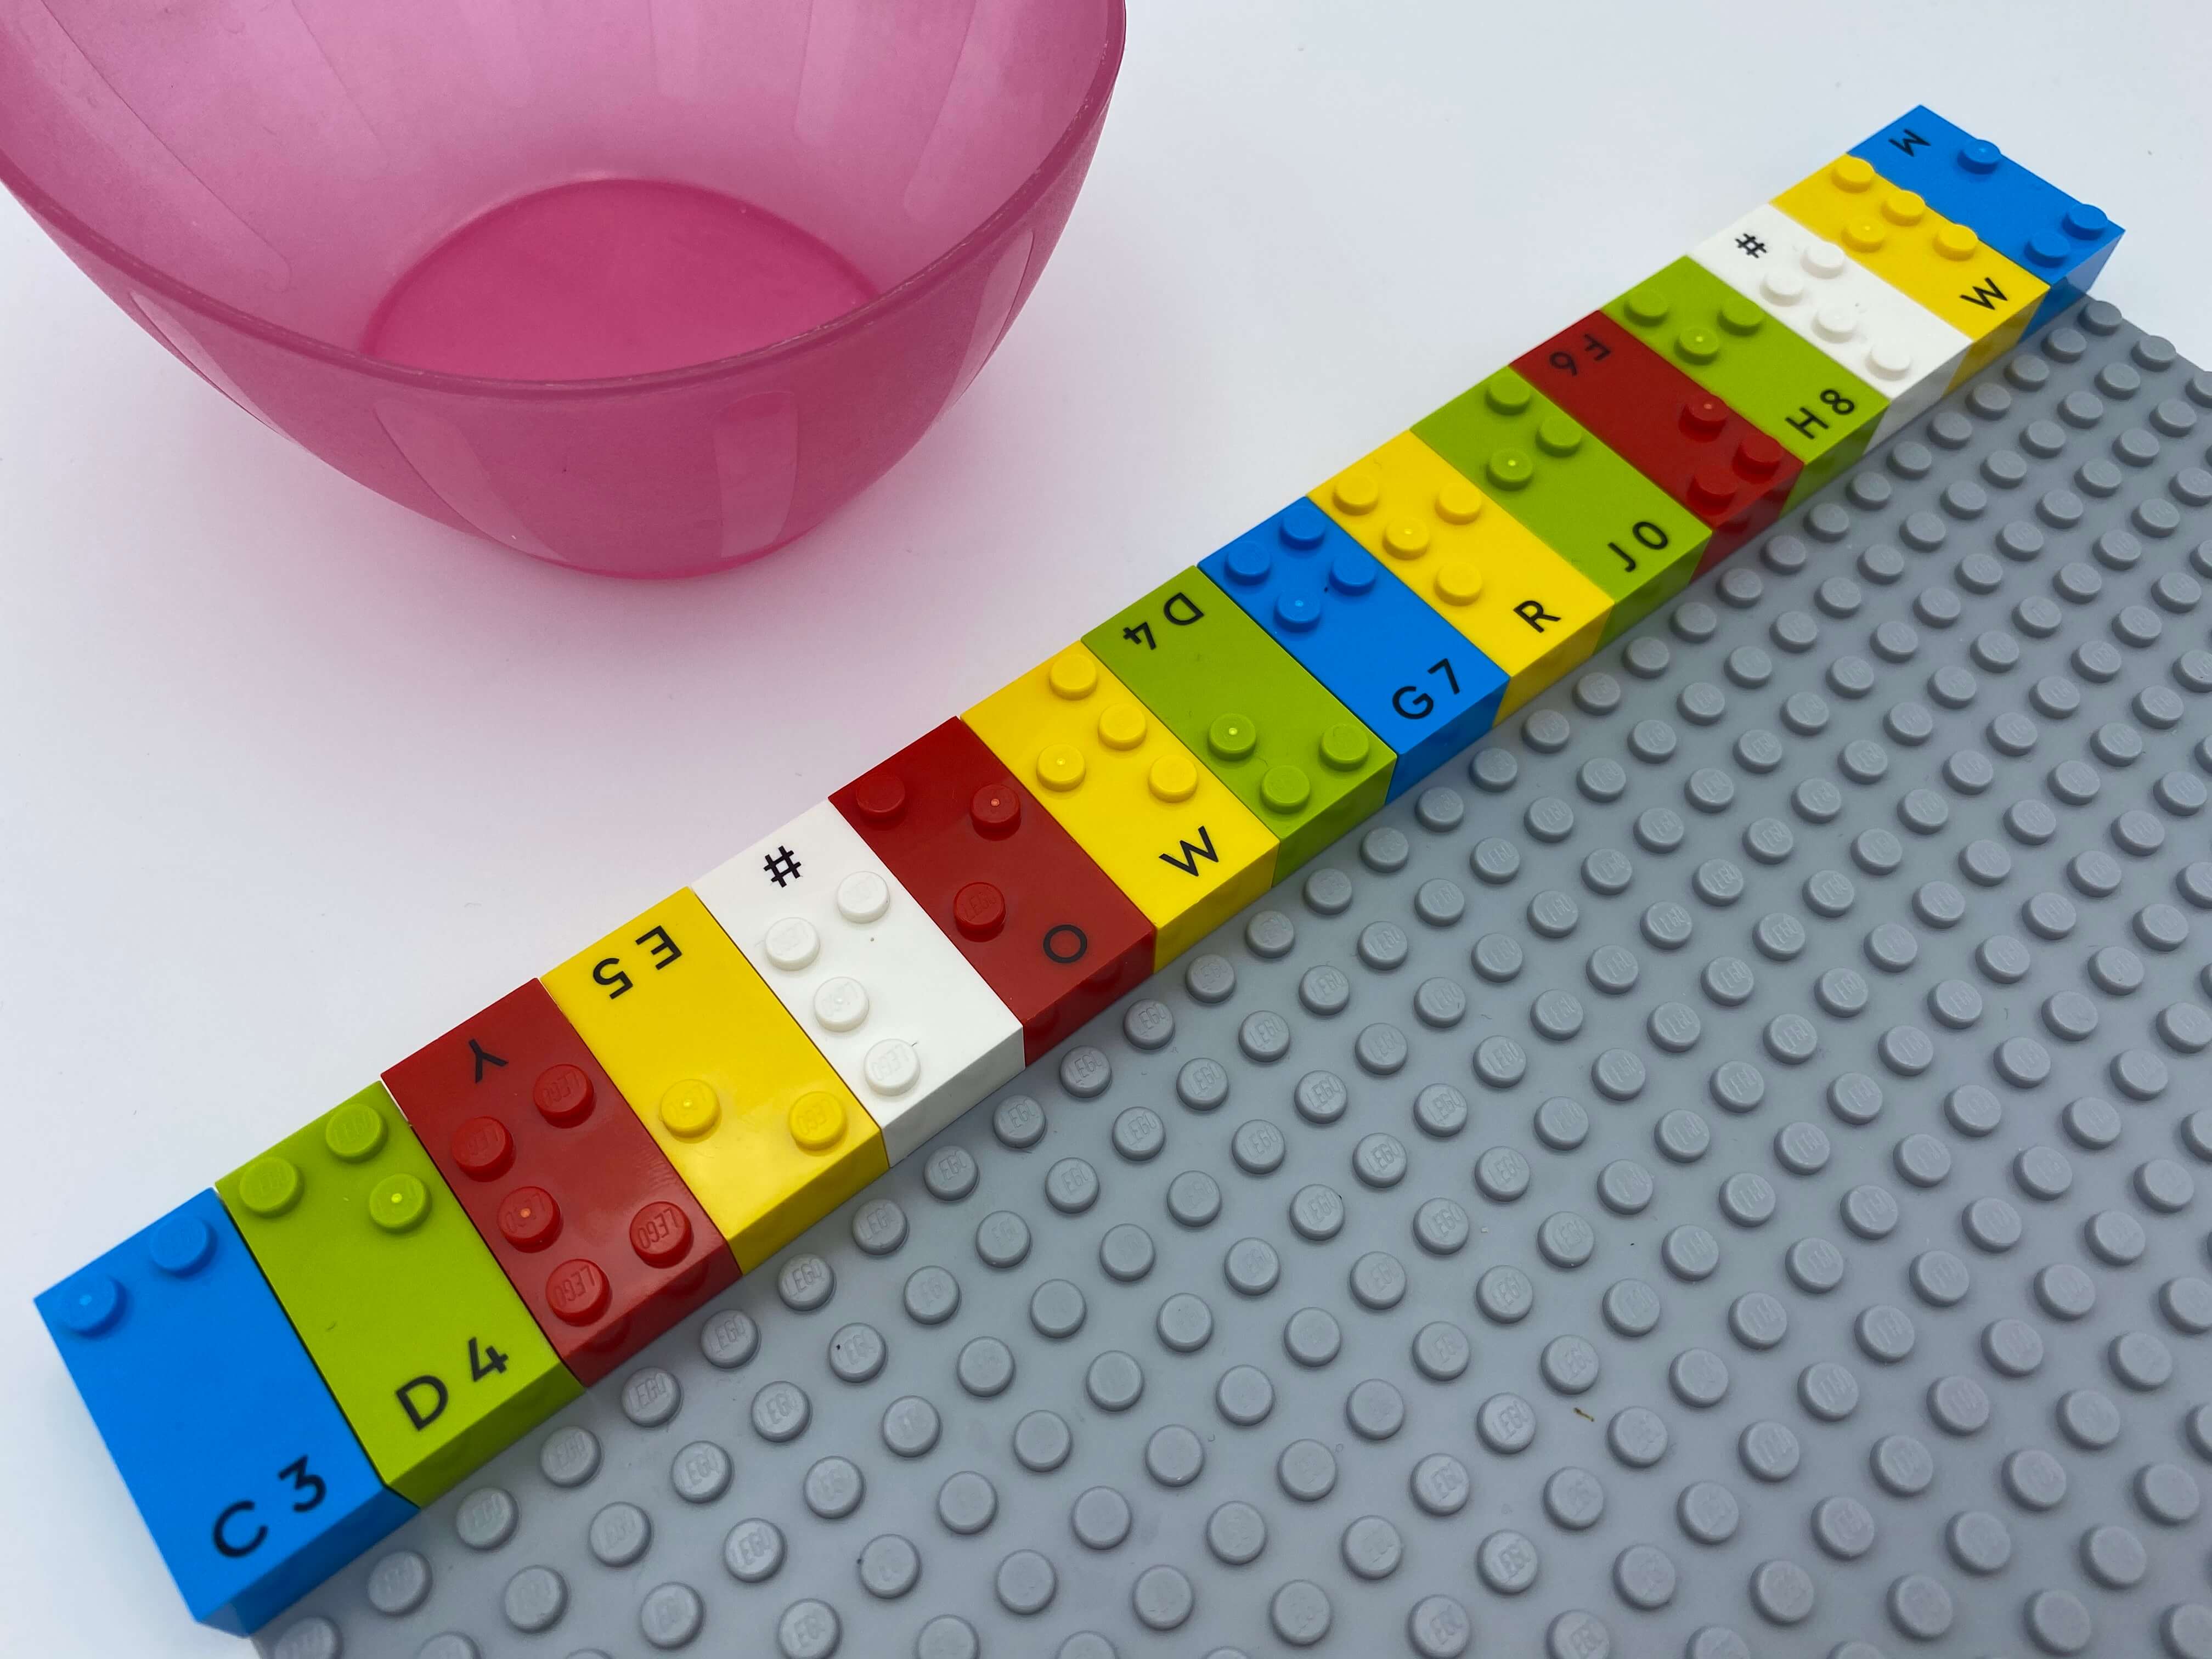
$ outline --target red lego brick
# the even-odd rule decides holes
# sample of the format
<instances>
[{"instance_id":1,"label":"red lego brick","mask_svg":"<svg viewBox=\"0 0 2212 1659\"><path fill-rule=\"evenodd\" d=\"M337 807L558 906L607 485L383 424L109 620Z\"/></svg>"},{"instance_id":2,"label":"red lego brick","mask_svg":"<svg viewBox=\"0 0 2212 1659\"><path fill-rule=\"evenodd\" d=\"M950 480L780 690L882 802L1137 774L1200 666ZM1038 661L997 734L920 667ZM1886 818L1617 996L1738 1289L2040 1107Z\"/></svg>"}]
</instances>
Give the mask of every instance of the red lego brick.
<instances>
[{"instance_id":1,"label":"red lego brick","mask_svg":"<svg viewBox=\"0 0 2212 1659\"><path fill-rule=\"evenodd\" d=\"M947 720L830 799L1024 1026L1025 1060L1033 1060L1152 973L1154 932L1147 919L1055 820L1008 772L982 740L957 719Z\"/></svg>"},{"instance_id":2,"label":"red lego brick","mask_svg":"<svg viewBox=\"0 0 2212 1659\"><path fill-rule=\"evenodd\" d=\"M1697 568L1707 569L1776 520L1802 470L1802 464L1765 433L1600 311L1589 315L1523 355L1514 365L1528 380L1711 529L1713 536Z\"/></svg>"},{"instance_id":3,"label":"red lego brick","mask_svg":"<svg viewBox=\"0 0 2212 1659\"><path fill-rule=\"evenodd\" d=\"M738 1265L721 1234L542 985L533 980L386 1072L384 1083L556 1352L582 1383L594 1382L738 1278Z\"/></svg>"}]
</instances>

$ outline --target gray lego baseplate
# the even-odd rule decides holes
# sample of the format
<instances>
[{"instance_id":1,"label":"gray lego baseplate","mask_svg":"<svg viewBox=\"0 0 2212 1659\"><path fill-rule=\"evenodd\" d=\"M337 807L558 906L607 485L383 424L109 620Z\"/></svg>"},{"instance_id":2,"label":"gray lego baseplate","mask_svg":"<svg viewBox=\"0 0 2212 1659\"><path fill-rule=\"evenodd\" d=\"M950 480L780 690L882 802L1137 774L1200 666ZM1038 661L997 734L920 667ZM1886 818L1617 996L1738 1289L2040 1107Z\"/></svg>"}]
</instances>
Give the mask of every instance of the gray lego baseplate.
<instances>
[{"instance_id":1,"label":"gray lego baseplate","mask_svg":"<svg viewBox=\"0 0 2212 1659\"><path fill-rule=\"evenodd\" d=\"M263 1632L261 1651L286 1659L714 1655L948 1659L1349 1653L1640 1659L2099 1653L2212 1659L2203 1494L2212 1454L2212 1281L2194 1189L2212 1155L2212 650L2211 377L2092 301L1943 402L1780 526L1088 1030Z\"/></svg>"}]
</instances>

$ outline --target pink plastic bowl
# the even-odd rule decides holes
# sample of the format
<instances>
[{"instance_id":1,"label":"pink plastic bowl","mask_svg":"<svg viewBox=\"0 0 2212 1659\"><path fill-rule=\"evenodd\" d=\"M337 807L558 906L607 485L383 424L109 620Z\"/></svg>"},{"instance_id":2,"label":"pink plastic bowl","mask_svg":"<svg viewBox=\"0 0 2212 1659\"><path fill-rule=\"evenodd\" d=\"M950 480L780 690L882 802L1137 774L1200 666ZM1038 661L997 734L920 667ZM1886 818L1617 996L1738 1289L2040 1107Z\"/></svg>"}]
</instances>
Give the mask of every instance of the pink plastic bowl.
<instances>
[{"instance_id":1,"label":"pink plastic bowl","mask_svg":"<svg viewBox=\"0 0 2212 1659\"><path fill-rule=\"evenodd\" d=\"M0 0L0 177L69 255L127 313L239 405L373 489L432 517L533 556L601 573L672 576L730 567L789 541L888 469L967 387L1019 308L1056 242L1091 157L1124 44L1123 0Z\"/></svg>"}]
</instances>

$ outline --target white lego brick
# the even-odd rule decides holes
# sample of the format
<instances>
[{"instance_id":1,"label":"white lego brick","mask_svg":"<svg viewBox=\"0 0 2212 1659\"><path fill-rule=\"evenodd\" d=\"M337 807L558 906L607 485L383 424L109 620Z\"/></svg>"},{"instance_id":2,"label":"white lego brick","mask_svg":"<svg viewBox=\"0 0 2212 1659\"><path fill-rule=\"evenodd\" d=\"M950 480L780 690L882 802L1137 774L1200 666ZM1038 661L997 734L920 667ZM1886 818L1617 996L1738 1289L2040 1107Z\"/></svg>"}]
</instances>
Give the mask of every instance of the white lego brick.
<instances>
[{"instance_id":1,"label":"white lego brick","mask_svg":"<svg viewBox=\"0 0 2212 1659\"><path fill-rule=\"evenodd\" d=\"M1891 400L1870 441L1878 442L1934 404L1951 384L1972 343L1965 334L1771 204L1761 204L1691 251L1692 258Z\"/></svg>"},{"instance_id":2,"label":"white lego brick","mask_svg":"<svg viewBox=\"0 0 2212 1659\"><path fill-rule=\"evenodd\" d=\"M895 1164L1023 1067L1023 1034L1018 1020L834 806L824 800L693 884L700 898L875 1120Z\"/></svg>"}]
</instances>

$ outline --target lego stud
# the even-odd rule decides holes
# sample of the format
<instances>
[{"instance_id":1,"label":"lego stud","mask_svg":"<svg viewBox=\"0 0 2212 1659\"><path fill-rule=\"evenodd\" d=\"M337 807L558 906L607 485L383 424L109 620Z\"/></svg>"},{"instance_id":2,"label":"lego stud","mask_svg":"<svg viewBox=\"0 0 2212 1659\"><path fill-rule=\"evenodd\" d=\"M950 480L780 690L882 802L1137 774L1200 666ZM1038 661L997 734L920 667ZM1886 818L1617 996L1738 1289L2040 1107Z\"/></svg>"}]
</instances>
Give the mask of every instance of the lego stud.
<instances>
[{"instance_id":1,"label":"lego stud","mask_svg":"<svg viewBox=\"0 0 2212 1659\"><path fill-rule=\"evenodd\" d=\"M1686 434L1699 441L1709 441L1718 434L1727 423L1728 409L1720 400L1709 395L1699 395L1686 399L1680 408L1678 423Z\"/></svg>"},{"instance_id":2,"label":"lego stud","mask_svg":"<svg viewBox=\"0 0 2212 1659\"><path fill-rule=\"evenodd\" d=\"M1224 562L1224 568L1232 582L1246 586L1255 586L1264 582L1273 570L1273 556L1264 548L1247 542L1238 544L1231 549Z\"/></svg>"},{"instance_id":3,"label":"lego stud","mask_svg":"<svg viewBox=\"0 0 2212 1659\"><path fill-rule=\"evenodd\" d=\"M1362 516L1374 510L1381 502L1382 493L1380 474L1375 467L1362 463L1340 474L1331 483L1331 499L1339 511L1355 517Z\"/></svg>"},{"instance_id":4,"label":"lego stud","mask_svg":"<svg viewBox=\"0 0 2212 1659\"><path fill-rule=\"evenodd\" d=\"M1537 425L1537 446L1547 454L1561 457L1571 455L1580 450L1586 434L1579 425L1564 415L1553 414L1544 416Z\"/></svg>"},{"instance_id":5,"label":"lego stud","mask_svg":"<svg viewBox=\"0 0 2212 1659\"><path fill-rule=\"evenodd\" d=\"M590 1076L580 1066L568 1063L558 1063L542 1071L532 1086L532 1103L544 1121L556 1127L574 1127L589 1116L595 1103L595 1089Z\"/></svg>"},{"instance_id":6,"label":"lego stud","mask_svg":"<svg viewBox=\"0 0 2212 1659\"><path fill-rule=\"evenodd\" d=\"M787 1115L787 1129L795 1145L805 1151L818 1154L832 1150L844 1139L848 1121L847 1109L839 1097L824 1091L809 1091L800 1095L793 1103Z\"/></svg>"},{"instance_id":7,"label":"lego stud","mask_svg":"<svg viewBox=\"0 0 2212 1659\"><path fill-rule=\"evenodd\" d=\"M334 1158L348 1163L360 1163L375 1155L384 1146L387 1131L382 1114L367 1103L356 1101L335 1109L325 1121L323 1138L326 1148Z\"/></svg>"},{"instance_id":8,"label":"lego stud","mask_svg":"<svg viewBox=\"0 0 2212 1659\"><path fill-rule=\"evenodd\" d=\"M1762 271L1759 284L1761 294L1778 308L1789 309L1802 300L1807 291L1806 282L1798 272L1778 266Z\"/></svg>"},{"instance_id":9,"label":"lego stud","mask_svg":"<svg viewBox=\"0 0 2212 1659\"><path fill-rule=\"evenodd\" d=\"M908 801L908 791L902 777L888 769L879 769L865 775L853 787L854 806L862 818L873 824L885 825L896 823L902 815Z\"/></svg>"},{"instance_id":10,"label":"lego stud","mask_svg":"<svg viewBox=\"0 0 2212 1659\"><path fill-rule=\"evenodd\" d=\"M901 1039L888 1039L873 1045L863 1058L863 1074L871 1089L885 1097L896 1097L909 1091L920 1079L921 1068L918 1054L911 1044Z\"/></svg>"},{"instance_id":11,"label":"lego stud","mask_svg":"<svg viewBox=\"0 0 2212 1659\"><path fill-rule=\"evenodd\" d=\"M1909 350L1895 341L1876 340L1870 347L1866 356L1866 366L1876 380L1886 382L1902 383L1912 374L1914 361Z\"/></svg>"},{"instance_id":12,"label":"lego stud","mask_svg":"<svg viewBox=\"0 0 2212 1659\"><path fill-rule=\"evenodd\" d=\"M1047 746L1040 751L1036 763L1036 775L1042 786L1056 793L1075 789L1085 776L1086 763L1081 750L1070 743L1056 743Z\"/></svg>"},{"instance_id":13,"label":"lego stud","mask_svg":"<svg viewBox=\"0 0 2212 1659\"><path fill-rule=\"evenodd\" d=\"M842 1033L854 1030L865 1022L870 1011L870 1000L865 987L851 976L839 975L825 981L817 988L812 1003L815 1018L827 1030Z\"/></svg>"},{"instance_id":14,"label":"lego stud","mask_svg":"<svg viewBox=\"0 0 2212 1659\"><path fill-rule=\"evenodd\" d=\"M1913 191L1893 190L1884 194L1880 199L1880 210L1884 219L1900 227L1911 228L1923 222L1928 213L1924 199Z\"/></svg>"},{"instance_id":15,"label":"lego stud","mask_svg":"<svg viewBox=\"0 0 2212 1659\"><path fill-rule=\"evenodd\" d=\"M1377 568L1372 559L1362 550L1340 552L1331 562L1328 585L1333 591L1353 597L1364 595L1373 590L1376 579Z\"/></svg>"},{"instance_id":16,"label":"lego stud","mask_svg":"<svg viewBox=\"0 0 2212 1659\"><path fill-rule=\"evenodd\" d=\"M1273 605L1273 615L1278 624L1288 632L1306 633L1317 626L1322 618L1322 606L1318 599L1311 595L1285 592L1278 595Z\"/></svg>"},{"instance_id":17,"label":"lego stud","mask_svg":"<svg viewBox=\"0 0 2212 1659\"><path fill-rule=\"evenodd\" d=\"M634 1254L649 1266L664 1268L673 1266L690 1253L693 1231L689 1216L681 1206L662 1199L646 1205L633 1217L627 1233Z\"/></svg>"},{"instance_id":18,"label":"lego stud","mask_svg":"<svg viewBox=\"0 0 2212 1659\"><path fill-rule=\"evenodd\" d=\"M1329 525L1328 518L1309 501L1303 498L1294 502L1278 517L1276 526L1278 537L1285 545L1303 553L1321 546L1326 538Z\"/></svg>"},{"instance_id":19,"label":"lego stud","mask_svg":"<svg viewBox=\"0 0 2212 1659\"><path fill-rule=\"evenodd\" d=\"M797 972L813 963L819 952L820 940L817 930L805 917L785 917L769 925L763 937L763 950L770 963L781 971Z\"/></svg>"},{"instance_id":20,"label":"lego stud","mask_svg":"<svg viewBox=\"0 0 2212 1659\"><path fill-rule=\"evenodd\" d=\"M205 1220L193 1214L172 1217L155 1231L148 1243L148 1257L154 1268L169 1277L181 1279L198 1273L212 1261L216 1242L215 1234Z\"/></svg>"},{"instance_id":21,"label":"lego stud","mask_svg":"<svg viewBox=\"0 0 2212 1659\"><path fill-rule=\"evenodd\" d=\"M1175 753L1161 756L1149 769L1147 784L1150 793L1159 801L1173 804L1189 799L1195 793L1200 776L1196 764L1186 755Z\"/></svg>"},{"instance_id":22,"label":"lego stud","mask_svg":"<svg viewBox=\"0 0 2212 1659\"><path fill-rule=\"evenodd\" d=\"M1485 579L1479 563L1470 558L1449 562L1438 570L1434 585L1436 593L1444 603L1456 606L1469 604L1480 597L1484 589Z\"/></svg>"},{"instance_id":23,"label":"lego stud","mask_svg":"<svg viewBox=\"0 0 2212 1659\"><path fill-rule=\"evenodd\" d=\"M1048 682L1054 695L1068 700L1079 700L1089 696L1096 689L1098 679L1097 667L1089 654L1079 647L1070 647L1050 661L1047 672Z\"/></svg>"},{"instance_id":24,"label":"lego stud","mask_svg":"<svg viewBox=\"0 0 2212 1659\"><path fill-rule=\"evenodd\" d=\"M1855 217L1845 223L1843 229L1844 242L1850 250L1863 253L1879 251L1887 242L1887 230L1878 219L1868 217Z\"/></svg>"},{"instance_id":25,"label":"lego stud","mask_svg":"<svg viewBox=\"0 0 2212 1659\"><path fill-rule=\"evenodd\" d=\"M1820 306L1812 318L1812 330L1822 341L1833 343L1846 343L1859 332L1861 319L1857 308L1848 301L1834 299Z\"/></svg>"},{"instance_id":26,"label":"lego stud","mask_svg":"<svg viewBox=\"0 0 2212 1659\"><path fill-rule=\"evenodd\" d=\"M1728 334L1740 337L1754 337L1765 325L1767 315L1756 303L1738 294L1730 293L1723 301L1717 314L1721 327Z\"/></svg>"},{"instance_id":27,"label":"lego stud","mask_svg":"<svg viewBox=\"0 0 2212 1659\"><path fill-rule=\"evenodd\" d=\"M496 1212L496 1222L502 1237L517 1249L533 1252L548 1247L560 1233L562 1218L553 1195L540 1187L526 1186L515 1188L502 1198Z\"/></svg>"},{"instance_id":28,"label":"lego stud","mask_svg":"<svg viewBox=\"0 0 2212 1659\"><path fill-rule=\"evenodd\" d=\"M1527 486L1533 477L1534 469L1533 459L1525 451L1514 447L1504 447L1492 451L1485 462L1485 476L1494 488L1516 492Z\"/></svg>"},{"instance_id":29,"label":"lego stud","mask_svg":"<svg viewBox=\"0 0 2212 1659\"><path fill-rule=\"evenodd\" d=\"M465 1174L477 1181L489 1181L502 1174L512 1165L514 1149L513 1139L503 1123L490 1116L480 1116L466 1121L455 1130L449 1145L453 1162Z\"/></svg>"},{"instance_id":30,"label":"lego stud","mask_svg":"<svg viewBox=\"0 0 2212 1659\"><path fill-rule=\"evenodd\" d=\"M1996 145L1985 140L1970 139L1959 149L1956 159L1961 168L1967 173L1978 175L1988 175L1996 172L2002 161L2002 152Z\"/></svg>"},{"instance_id":31,"label":"lego stud","mask_svg":"<svg viewBox=\"0 0 2212 1659\"><path fill-rule=\"evenodd\" d=\"M1978 236L1970 227L1956 223L1947 223L1939 229L1935 238L1936 248L1940 256L1956 261L1962 261L1972 258L1982 246Z\"/></svg>"},{"instance_id":32,"label":"lego stud","mask_svg":"<svg viewBox=\"0 0 2212 1659\"><path fill-rule=\"evenodd\" d=\"M1710 515L1724 512L1735 505L1739 481L1728 469L1716 465L1698 469L1691 480L1689 489L1690 506L1701 515Z\"/></svg>"},{"instance_id":33,"label":"lego stud","mask_svg":"<svg viewBox=\"0 0 2212 1659\"><path fill-rule=\"evenodd\" d=\"M1217 717L1209 726L1206 738L1209 750L1216 757L1227 762L1239 762L1249 757L1256 747L1257 725L1250 717L1238 713L1228 713Z\"/></svg>"},{"instance_id":34,"label":"lego stud","mask_svg":"<svg viewBox=\"0 0 2212 1659\"><path fill-rule=\"evenodd\" d=\"M1740 477L1756 481L1764 481L1773 477L1785 459L1785 452L1778 442L1763 432L1752 432L1743 436L1738 444L1734 460L1735 470Z\"/></svg>"},{"instance_id":35,"label":"lego stud","mask_svg":"<svg viewBox=\"0 0 2212 1659\"><path fill-rule=\"evenodd\" d=\"M1483 386L1485 402L1494 412L1509 416L1520 416L1531 407L1534 398L1533 389L1523 378L1512 371L1507 370L1496 374Z\"/></svg>"},{"instance_id":36,"label":"lego stud","mask_svg":"<svg viewBox=\"0 0 2212 1659\"><path fill-rule=\"evenodd\" d=\"M104 1273L87 1273L70 1283L67 1295L59 1300L54 1311L59 1322L74 1334L87 1338L100 1335L113 1328L121 1318L125 1308L125 1292L118 1281Z\"/></svg>"},{"instance_id":37,"label":"lego stud","mask_svg":"<svg viewBox=\"0 0 2212 1659\"><path fill-rule=\"evenodd\" d=\"M1824 282L1832 280L1845 274L1849 267L1849 256L1835 244L1826 240L1815 239L1806 245L1800 255L1800 264L1805 272Z\"/></svg>"},{"instance_id":38,"label":"lego stud","mask_svg":"<svg viewBox=\"0 0 2212 1659\"><path fill-rule=\"evenodd\" d=\"M1441 485L1435 498L1434 509L1437 517L1449 524L1462 526L1475 522L1484 509L1485 499L1471 483L1462 478L1454 477Z\"/></svg>"},{"instance_id":39,"label":"lego stud","mask_svg":"<svg viewBox=\"0 0 2212 1659\"><path fill-rule=\"evenodd\" d=\"M1711 363L1719 356L1721 346L1720 337L1715 331L1701 325L1684 326L1677 334L1674 343L1674 355L1684 362L1698 364Z\"/></svg>"},{"instance_id":40,"label":"lego stud","mask_svg":"<svg viewBox=\"0 0 2212 1659\"><path fill-rule=\"evenodd\" d=\"M1011 836L1019 826L1022 812L1022 796L1011 783L994 782L980 787L970 799L969 814L971 823L979 834L994 840Z\"/></svg>"},{"instance_id":41,"label":"lego stud","mask_svg":"<svg viewBox=\"0 0 2212 1659\"><path fill-rule=\"evenodd\" d=\"M374 1224L387 1233L404 1234L418 1227L428 1212L431 1197L425 1183L414 1175L402 1171L386 1176L371 1188L368 1199L368 1215Z\"/></svg>"},{"instance_id":42,"label":"lego stud","mask_svg":"<svg viewBox=\"0 0 2212 1659\"><path fill-rule=\"evenodd\" d=\"M1340 721L1333 724L1323 732L1320 745L1322 757L1325 764L1339 771L1352 771L1366 761L1373 746L1371 738L1364 727L1354 722Z\"/></svg>"},{"instance_id":43,"label":"lego stud","mask_svg":"<svg viewBox=\"0 0 2212 1659\"><path fill-rule=\"evenodd\" d=\"M1418 520L1406 519L1394 521L1386 526L1381 539L1385 552L1397 558L1409 560L1419 558L1428 551L1432 539L1429 526Z\"/></svg>"},{"instance_id":44,"label":"lego stud","mask_svg":"<svg viewBox=\"0 0 2212 1659\"><path fill-rule=\"evenodd\" d=\"M1632 290L1625 303L1625 307L1632 321L1639 326L1647 328L1655 327L1665 321L1672 307L1671 296L1662 286L1652 283Z\"/></svg>"},{"instance_id":45,"label":"lego stud","mask_svg":"<svg viewBox=\"0 0 2212 1659\"><path fill-rule=\"evenodd\" d=\"M1006 915L1006 902L1000 890L988 882L975 882L963 884L953 896L952 912L957 928L963 937L978 943L996 937L1003 928Z\"/></svg>"},{"instance_id":46,"label":"lego stud","mask_svg":"<svg viewBox=\"0 0 2212 1659\"><path fill-rule=\"evenodd\" d=\"M840 882L835 895L836 908L844 920L854 924L869 924L884 917L890 902L890 889L887 879L877 871L863 870L848 874Z\"/></svg>"},{"instance_id":47,"label":"lego stud","mask_svg":"<svg viewBox=\"0 0 2212 1659\"><path fill-rule=\"evenodd\" d=\"M1108 747L1121 751L1132 750L1143 742L1149 730L1149 720L1144 710L1133 702L1121 702L1112 706L1102 712L1097 728L1100 741Z\"/></svg>"},{"instance_id":48,"label":"lego stud","mask_svg":"<svg viewBox=\"0 0 2212 1659\"><path fill-rule=\"evenodd\" d=\"M611 1300L611 1286L605 1273L593 1261L579 1257L560 1263L549 1276L546 1285L546 1302L551 1311L566 1323L580 1326L594 1323L606 1310Z\"/></svg>"},{"instance_id":49,"label":"lego stud","mask_svg":"<svg viewBox=\"0 0 2212 1659\"><path fill-rule=\"evenodd\" d=\"M1261 777L1260 789L1261 801L1269 811L1280 814L1292 813L1303 808L1312 797L1311 782L1301 768L1283 763L1268 768Z\"/></svg>"},{"instance_id":50,"label":"lego stud","mask_svg":"<svg viewBox=\"0 0 2212 1659\"><path fill-rule=\"evenodd\" d=\"M2069 206L2062 217L2061 228L2067 235L2081 240L2096 240L2107 234L2113 228L2110 218L2100 209L2089 204L2076 203Z\"/></svg>"},{"instance_id":51,"label":"lego stud","mask_svg":"<svg viewBox=\"0 0 2212 1659\"><path fill-rule=\"evenodd\" d=\"M1829 169L1829 180L1836 187L1848 192L1861 193L1870 190L1878 180L1878 175L1870 163L1859 156L1847 155L1838 160Z\"/></svg>"},{"instance_id":52,"label":"lego stud","mask_svg":"<svg viewBox=\"0 0 2212 1659\"><path fill-rule=\"evenodd\" d=\"M702 1079L679 1079L665 1091L656 1109L665 1129L683 1139L696 1139L713 1132L719 1121L720 1109L718 1093L713 1085Z\"/></svg>"},{"instance_id":53,"label":"lego stud","mask_svg":"<svg viewBox=\"0 0 2212 1659\"><path fill-rule=\"evenodd\" d=\"M301 1170L288 1159L273 1153L255 1160L242 1172L239 1182L239 1200L252 1214L265 1219L283 1216L298 1203L305 1184Z\"/></svg>"},{"instance_id":54,"label":"lego stud","mask_svg":"<svg viewBox=\"0 0 2212 1659\"><path fill-rule=\"evenodd\" d=\"M2026 246L2026 263L2028 266L2047 271L2055 270L2063 264L2070 252L2065 241L2058 235L2044 231L2033 236Z\"/></svg>"}]
</instances>

